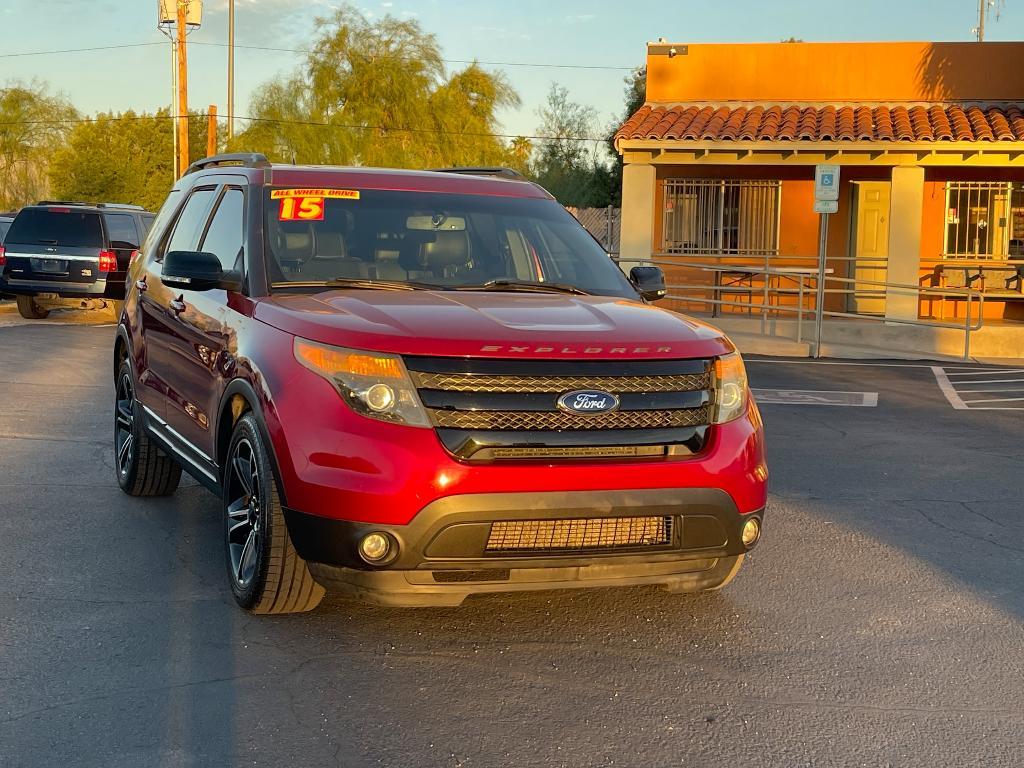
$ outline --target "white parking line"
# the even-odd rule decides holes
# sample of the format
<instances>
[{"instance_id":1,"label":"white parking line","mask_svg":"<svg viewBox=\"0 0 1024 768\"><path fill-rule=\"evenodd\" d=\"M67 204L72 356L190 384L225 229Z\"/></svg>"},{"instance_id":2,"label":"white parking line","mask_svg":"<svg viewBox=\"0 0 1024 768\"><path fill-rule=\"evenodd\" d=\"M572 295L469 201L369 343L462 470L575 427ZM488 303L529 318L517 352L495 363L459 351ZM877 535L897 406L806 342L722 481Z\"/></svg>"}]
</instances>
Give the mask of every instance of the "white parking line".
<instances>
[{"instance_id":1,"label":"white parking line","mask_svg":"<svg viewBox=\"0 0 1024 768\"><path fill-rule=\"evenodd\" d=\"M752 389L756 401L760 404L816 405L855 407L876 407L878 403L878 394L874 392L858 392L823 390L765 389Z\"/></svg>"},{"instance_id":2,"label":"white parking line","mask_svg":"<svg viewBox=\"0 0 1024 768\"><path fill-rule=\"evenodd\" d=\"M938 366L932 366L932 370L940 389L954 409L961 410L970 408L960 397L943 368Z\"/></svg>"},{"instance_id":3,"label":"white parking line","mask_svg":"<svg viewBox=\"0 0 1024 768\"><path fill-rule=\"evenodd\" d=\"M957 410L1017 410L1024 411L1024 405L1009 405L1016 403L1024 403L1024 397L971 398L966 400L963 395L1018 393L1024 391L1020 388L975 389L975 387L997 384L1024 384L1024 378L997 378L1012 373L1022 373L1021 369L1007 370L975 370L968 373L952 371L940 366L931 366L938 386L952 407ZM962 377L954 380L950 376ZM961 378L969 375L969 379Z\"/></svg>"}]
</instances>

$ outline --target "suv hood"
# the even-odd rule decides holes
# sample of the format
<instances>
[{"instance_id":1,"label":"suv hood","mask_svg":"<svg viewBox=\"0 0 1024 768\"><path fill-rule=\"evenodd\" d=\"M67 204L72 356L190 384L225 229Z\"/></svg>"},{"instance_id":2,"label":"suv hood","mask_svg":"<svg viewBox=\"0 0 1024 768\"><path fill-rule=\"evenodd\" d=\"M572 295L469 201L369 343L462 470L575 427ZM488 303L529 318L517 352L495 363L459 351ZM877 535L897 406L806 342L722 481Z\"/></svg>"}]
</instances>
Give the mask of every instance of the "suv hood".
<instances>
[{"instance_id":1,"label":"suv hood","mask_svg":"<svg viewBox=\"0 0 1024 768\"><path fill-rule=\"evenodd\" d=\"M622 298L536 293L334 290L312 295L278 295L258 301L254 314L257 319L296 336L338 346L410 355L600 359L615 358L687 358L716 356L733 351L733 346L720 330L680 314Z\"/></svg>"}]
</instances>

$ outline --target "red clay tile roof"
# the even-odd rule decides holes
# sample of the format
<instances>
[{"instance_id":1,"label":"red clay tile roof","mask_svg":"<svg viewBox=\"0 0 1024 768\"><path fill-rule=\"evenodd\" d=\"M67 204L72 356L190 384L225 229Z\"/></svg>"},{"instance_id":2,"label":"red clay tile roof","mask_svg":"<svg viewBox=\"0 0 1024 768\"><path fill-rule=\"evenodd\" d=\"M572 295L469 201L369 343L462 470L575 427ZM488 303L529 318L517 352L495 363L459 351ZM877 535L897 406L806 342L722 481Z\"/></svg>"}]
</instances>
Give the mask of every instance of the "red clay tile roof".
<instances>
[{"instance_id":1,"label":"red clay tile roof","mask_svg":"<svg viewBox=\"0 0 1024 768\"><path fill-rule=\"evenodd\" d=\"M631 117L616 134L616 140L643 139L666 140L730 140L855 141L864 140L887 141L1024 141L1024 112L1020 106L987 107L950 105L828 106L726 106L686 105L670 106L646 104Z\"/></svg>"}]
</instances>

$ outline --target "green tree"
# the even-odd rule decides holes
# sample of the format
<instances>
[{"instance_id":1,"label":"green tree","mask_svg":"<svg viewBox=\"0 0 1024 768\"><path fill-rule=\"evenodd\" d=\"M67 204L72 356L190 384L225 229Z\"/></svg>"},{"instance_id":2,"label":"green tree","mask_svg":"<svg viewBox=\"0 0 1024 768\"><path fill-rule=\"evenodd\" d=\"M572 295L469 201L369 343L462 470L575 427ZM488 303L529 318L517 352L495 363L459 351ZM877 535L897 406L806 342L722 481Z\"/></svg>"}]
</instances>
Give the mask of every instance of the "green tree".
<instances>
[{"instance_id":1,"label":"green tree","mask_svg":"<svg viewBox=\"0 0 1024 768\"><path fill-rule=\"evenodd\" d=\"M153 114L137 114L131 111L120 114L98 114L93 118L75 125L62 148L54 153L48 169L54 196L65 199L127 203L141 205L153 211L161 205L173 183L173 124L166 109ZM189 149L192 160L202 157L206 154L206 121L204 115L193 113L189 120Z\"/></svg>"},{"instance_id":2,"label":"green tree","mask_svg":"<svg viewBox=\"0 0 1024 768\"><path fill-rule=\"evenodd\" d=\"M642 107L646 99L646 82L647 74L646 67L640 67L629 74L624 80L626 86L624 90L625 106L621 118L610 126L607 142L609 152L612 158L610 177L612 205L621 206L623 167L623 159L614 146L614 136L622 125L637 111Z\"/></svg>"},{"instance_id":3,"label":"green tree","mask_svg":"<svg viewBox=\"0 0 1024 768\"><path fill-rule=\"evenodd\" d=\"M531 166L532 176L564 205L579 207L604 207L611 201L610 169L599 151L599 144L593 137L597 114L593 108L571 101L568 90L554 82L549 91L547 101L538 111L541 122L537 130L539 137Z\"/></svg>"},{"instance_id":4,"label":"green tree","mask_svg":"<svg viewBox=\"0 0 1024 768\"><path fill-rule=\"evenodd\" d=\"M78 113L63 97L50 95L45 85L38 83L25 84L12 84L0 89L0 209L15 208L48 196L47 164L51 155L65 140Z\"/></svg>"},{"instance_id":5,"label":"green tree","mask_svg":"<svg viewBox=\"0 0 1024 768\"><path fill-rule=\"evenodd\" d=\"M260 151L277 160L305 163L410 167L506 163L514 159L510 147L493 135L498 132L497 111L519 105L519 97L501 74L488 73L475 63L451 74L446 71L435 35L425 33L417 21L386 16L373 22L352 5L345 5L327 19L319 19L315 42L303 65L291 76L265 84L255 92L249 112L255 120L233 142L231 149Z\"/></svg>"}]
</instances>

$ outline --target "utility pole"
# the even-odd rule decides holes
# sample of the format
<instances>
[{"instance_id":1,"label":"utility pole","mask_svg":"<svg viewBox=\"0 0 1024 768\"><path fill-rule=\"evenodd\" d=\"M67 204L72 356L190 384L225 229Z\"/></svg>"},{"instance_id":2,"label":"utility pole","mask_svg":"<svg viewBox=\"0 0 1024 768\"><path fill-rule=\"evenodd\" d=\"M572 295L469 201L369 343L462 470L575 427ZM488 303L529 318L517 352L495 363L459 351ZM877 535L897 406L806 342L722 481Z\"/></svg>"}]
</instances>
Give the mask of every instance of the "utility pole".
<instances>
[{"instance_id":1,"label":"utility pole","mask_svg":"<svg viewBox=\"0 0 1024 768\"><path fill-rule=\"evenodd\" d=\"M988 10L988 0L979 0L979 16L978 25L976 29L977 37L977 42L984 42L985 23Z\"/></svg>"},{"instance_id":2,"label":"utility pole","mask_svg":"<svg viewBox=\"0 0 1024 768\"><path fill-rule=\"evenodd\" d=\"M210 105L207 117L207 157L211 157L217 154L217 109L216 105Z\"/></svg>"},{"instance_id":3,"label":"utility pole","mask_svg":"<svg viewBox=\"0 0 1024 768\"><path fill-rule=\"evenodd\" d=\"M177 0L177 56L178 106L177 134L178 144L178 159L177 178L182 177L189 165L189 131L187 85L187 53L186 49L187 19L187 13L190 0Z\"/></svg>"},{"instance_id":4,"label":"utility pole","mask_svg":"<svg viewBox=\"0 0 1024 768\"><path fill-rule=\"evenodd\" d=\"M229 142L234 136L234 118L235 114L234 105L234 64L235 42L235 0L229 0L228 4L229 14L228 64L228 88L227 111L227 135Z\"/></svg>"}]
</instances>

